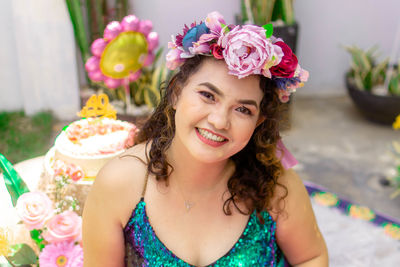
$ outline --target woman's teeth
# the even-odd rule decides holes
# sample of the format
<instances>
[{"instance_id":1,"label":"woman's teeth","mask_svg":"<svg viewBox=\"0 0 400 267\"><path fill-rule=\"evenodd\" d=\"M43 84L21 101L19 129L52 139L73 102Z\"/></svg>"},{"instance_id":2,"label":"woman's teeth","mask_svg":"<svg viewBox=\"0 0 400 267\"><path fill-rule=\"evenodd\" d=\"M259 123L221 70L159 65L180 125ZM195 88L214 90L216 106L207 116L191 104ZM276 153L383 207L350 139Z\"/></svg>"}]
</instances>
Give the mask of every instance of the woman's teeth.
<instances>
[{"instance_id":1,"label":"woman's teeth","mask_svg":"<svg viewBox=\"0 0 400 267\"><path fill-rule=\"evenodd\" d=\"M200 134L207 139L218 142L222 142L226 140L225 139L219 136L213 134L203 129L197 128Z\"/></svg>"}]
</instances>

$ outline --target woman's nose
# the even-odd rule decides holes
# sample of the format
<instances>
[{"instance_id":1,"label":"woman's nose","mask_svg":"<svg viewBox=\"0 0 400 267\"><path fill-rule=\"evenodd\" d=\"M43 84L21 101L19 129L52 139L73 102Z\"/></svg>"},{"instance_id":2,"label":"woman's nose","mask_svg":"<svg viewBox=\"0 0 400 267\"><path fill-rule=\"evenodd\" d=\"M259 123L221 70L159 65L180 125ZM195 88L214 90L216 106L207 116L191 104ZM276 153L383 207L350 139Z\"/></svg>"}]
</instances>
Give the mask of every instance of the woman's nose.
<instances>
[{"instance_id":1,"label":"woman's nose","mask_svg":"<svg viewBox=\"0 0 400 267\"><path fill-rule=\"evenodd\" d=\"M213 125L216 129L228 129L230 126L230 119L228 110L224 108L215 108L215 109L211 111L208 117L208 119L209 123Z\"/></svg>"}]
</instances>

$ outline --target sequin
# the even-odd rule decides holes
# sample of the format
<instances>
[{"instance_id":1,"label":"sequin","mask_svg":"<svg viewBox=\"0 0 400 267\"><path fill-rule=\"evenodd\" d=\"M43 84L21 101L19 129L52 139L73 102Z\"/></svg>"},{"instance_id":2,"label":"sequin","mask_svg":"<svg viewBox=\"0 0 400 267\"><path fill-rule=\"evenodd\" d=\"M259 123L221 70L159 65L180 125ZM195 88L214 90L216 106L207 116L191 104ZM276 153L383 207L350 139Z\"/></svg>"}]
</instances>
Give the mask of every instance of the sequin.
<instances>
[{"instance_id":1,"label":"sequin","mask_svg":"<svg viewBox=\"0 0 400 267\"><path fill-rule=\"evenodd\" d=\"M284 257L281 251L277 246L275 238L276 224L272 219L268 212L262 212L261 214L266 223L262 224L258 221L255 211L250 216L248 223L239 239L231 249L223 256L213 263L207 266L221 267L230 266L252 267L259 266L284 267L285 263ZM134 266L140 266L145 267L149 266L160 267L191 267L193 266L179 258L175 255L159 240L150 224L145 208L146 204L142 198L135 208L124 230L126 249L125 263L127 267Z\"/></svg>"}]
</instances>

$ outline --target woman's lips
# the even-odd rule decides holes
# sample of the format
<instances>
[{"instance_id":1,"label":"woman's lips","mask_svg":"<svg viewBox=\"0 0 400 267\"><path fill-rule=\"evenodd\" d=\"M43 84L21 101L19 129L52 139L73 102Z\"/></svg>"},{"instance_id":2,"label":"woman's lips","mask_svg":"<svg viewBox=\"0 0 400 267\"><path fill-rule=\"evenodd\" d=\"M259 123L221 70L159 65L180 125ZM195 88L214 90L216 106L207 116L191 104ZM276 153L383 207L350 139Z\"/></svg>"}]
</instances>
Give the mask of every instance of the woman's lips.
<instances>
[{"instance_id":1,"label":"woman's lips","mask_svg":"<svg viewBox=\"0 0 400 267\"><path fill-rule=\"evenodd\" d=\"M196 132L197 135L202 142L213 147L218 147L228 142L228 140L226 137L219 134L213 132L207 129L200 128L202 129L199 131L199 128L195 128ZM200 131L204 132L207 132L223 139L222 141L218 141L212 140L207 138L201 134Z\"/></svg>"}]
</instances>

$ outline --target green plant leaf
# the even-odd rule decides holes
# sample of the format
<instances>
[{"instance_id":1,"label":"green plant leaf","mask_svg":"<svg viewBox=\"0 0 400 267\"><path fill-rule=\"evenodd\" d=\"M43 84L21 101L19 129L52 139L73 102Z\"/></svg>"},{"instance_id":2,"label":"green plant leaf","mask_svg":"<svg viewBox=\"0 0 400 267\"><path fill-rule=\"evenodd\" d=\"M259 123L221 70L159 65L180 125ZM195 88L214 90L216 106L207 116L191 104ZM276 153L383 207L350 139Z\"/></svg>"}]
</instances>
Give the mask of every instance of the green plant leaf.
<instances>
[{"instance_id":1,"label":"green plant leaf","mask_svg":"<svg viewBox=\"0 0 400 267\"><path fill-rule=\"evenodd\" d=\"M400 96L400 75L397 75L391 79L389 83L389 91L391 94Z\"/></svg>"},{"instance_id":2,"label":"green plant leaf","mask_svg":"<svg viewBox=\"0 0 400 267\"><path fill-rule=\"evenodd\" d=\"M30 235L32 239L36 244L38 247L40 251L45 247L44 242L44 240L41 235L42 234L42 230L39 230L35 229L30 231Z\"/></svg>"},{"instance_id":3,"label":"green plant leaf","mask_svg":"<svg viewBox=\"0 0 400 267\"><path fill-rule=\"evenodd\" d=\"M155 88L151 87L146 87L146 88L144 91L144 98L146 105L150 106L148 107L153 107L157 106L160 101L160 95L159 91Z\"/></svg>"},{"instance_id":4,"label":"green plant leaf","mask_svg":"<svg viewBox=\"0 0 400 267\"><path fill-rule=\"evenodd\" d=\"M11 247L12 252L11 256L7 257L10 262L15 266L24 266L28 265L29 266L37 263L37 256L32 248L28 245L23 243L24 244L18 244Z\"/></svg>"},{"instance_id":5,"label":"green plant leaf","mask_svg":"<svg viewBox=\"0 0 400 267\"><path fill-rule=\"evenodd\" d=\"M22 194L29 192L29 190L27 186L23 180L17 172L13 167L13 165L6 159L4 155L0 154L0 166L3 171L3 176L5 184L11 198L13 206L15 207L18 199Z\"/></svg>"},{"instance_id":6,"label":"green plant leaf","mask_svg":"<svg viewBox=\"0 0 400 267\"><path fill-rule=\"evenodd\" d=\"M144 102L144 85L142 82L137 88L137 89L134 94L134 98L135 102L138 106L142 105Z\"/></svg>"},{"instance_id":7,"label":"green plant leaf","mask_svg":"<svg viewBox=\"0 0 400 267\"><path fill-rule=\"evenodd\" d=\"M271 37L273 34L273 27L272 23L267 23L269 24L266 24L262 26L266 31L266 37L267 39Z\"/></svg>"}]
</instances>

